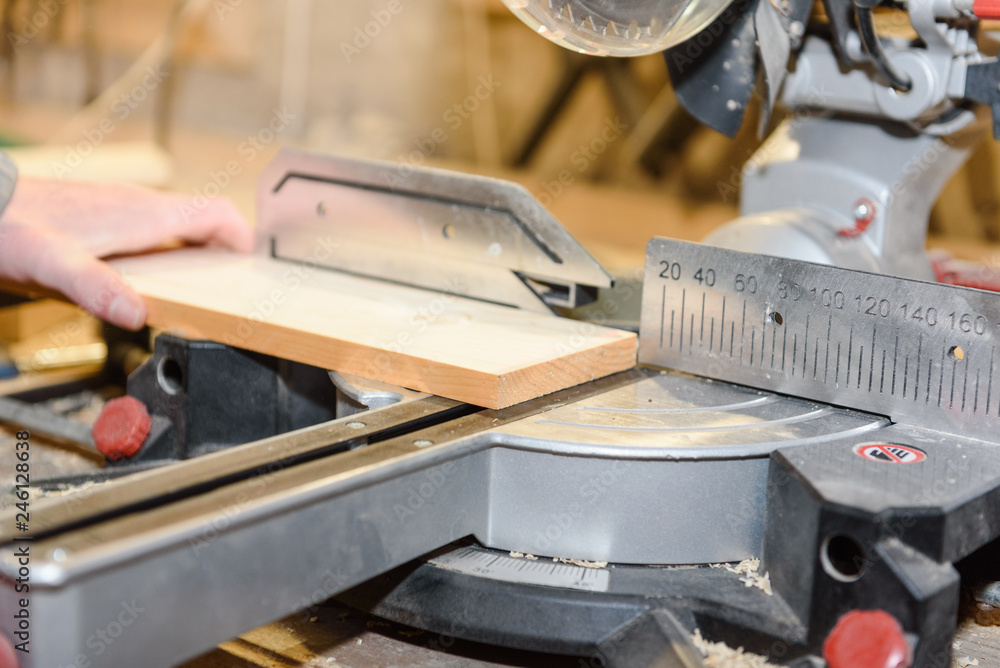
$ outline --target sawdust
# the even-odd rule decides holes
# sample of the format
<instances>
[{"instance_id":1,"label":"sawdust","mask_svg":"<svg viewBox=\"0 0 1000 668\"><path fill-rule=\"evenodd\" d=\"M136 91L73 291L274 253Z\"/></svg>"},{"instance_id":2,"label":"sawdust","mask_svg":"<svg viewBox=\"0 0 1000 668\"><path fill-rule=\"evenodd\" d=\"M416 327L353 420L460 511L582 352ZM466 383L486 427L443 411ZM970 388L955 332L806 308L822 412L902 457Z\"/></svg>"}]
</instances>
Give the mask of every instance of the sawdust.
<instances>
[{"instance_id":1,"label":"sawdust","mask_svg":"<svg viewBox=\"0 0 1000 668\"><path fill-rule=\"evenodd\" d=\"M608 563L607 561L590 561L579 559L569 559L560 557L558 558L552 558L553 562L570 564L586 568L600 569L607 567Z\"/></svg>"},{"instance_id":2,"label":"sawdust","mask_svg":"<svg viewBox=\"0 0 1000 668\"><path fill-rule=\"evenodd\" d=\"M558 563L570 564L585 568L600 569L608 566L608 561L591 561L580 559L575 559L559 557L552 557L552 561ZM517 559L538 560L538 556L515 551L510 551L509 556Z\"/></svg>"},{"instance_id":3,"label":"sawdust","mask_svg":"<svg viewBox=\"0 0 1000 668\"><path fill-rule=\"evenodd\" d=\"M762 576L759 572L760 561L757 557L745 560L734 566L730 564L709 564L711 568L724 568L728 571L741 576L739 579L747 587L755 587L759 589L769 596L773 595L769 574L765 572Z\"/></svg>"},{"instance_id":4,"label":"sawdust","mask_svg":"<svg viewBox=\"0 0 1000 668\"><path fill-rule=\"evenodd\" d=\"M963 611L967 616L958 625L952 645L952 658L949 668L970 668L976 666L988 666L997 665L995 660L1000 654L1000 626L985 626L978 624L975 618L971 616L972 611L968 607Z\"/></svg>"},{"instance_id":5,"label":"sawdust","mask_svg":"<svg viewBox=\"0 0 1000 668\"><path fill-rule=\"evenodd\" d=\"M765 657L752 653L744 651L742 647L734 649L723 643L707 641L701 634L700 629L695 629L692 635L693 644L700 651L704 658L704 664L706 668L780 668L777 664L769 663Z\"/></svg>"},{"instance_id":6,"label":"sawdust","mask_svg":"<svg viewBox=\"0 0 1000 668\"><path fill-rule=\"evenodd\" d=\"M93 488L104 484L103 482L89 481L79 485L73 486L69 486L59 489L45 490L33 488L30 490L33 497L43 498L54 497L61 497L70 496L78 494L82 494Z\"/></svg>"}]
</instances>

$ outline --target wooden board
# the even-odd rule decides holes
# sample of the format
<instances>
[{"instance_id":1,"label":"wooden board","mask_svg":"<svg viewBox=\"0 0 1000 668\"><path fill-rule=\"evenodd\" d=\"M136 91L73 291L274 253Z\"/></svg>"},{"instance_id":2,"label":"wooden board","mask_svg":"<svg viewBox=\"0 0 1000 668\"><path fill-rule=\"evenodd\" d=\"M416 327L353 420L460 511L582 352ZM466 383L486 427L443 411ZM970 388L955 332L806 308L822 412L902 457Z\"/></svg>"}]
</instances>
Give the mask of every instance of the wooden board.
<instances>
[{"instance_id":1,"label":"wooden board","mask_svg":"<svg viewBox=\"0 0 1000 668\"><path fill-rule=\"evenodd\" d=\"M148 302L151 325L313 365L367 377L485 407L502 408L635 366L636 336L632 333L546 315L542 315L258 256L243 256L207 249L189 249L114 261L114 265Z\"/></svg>"}]
</instances>

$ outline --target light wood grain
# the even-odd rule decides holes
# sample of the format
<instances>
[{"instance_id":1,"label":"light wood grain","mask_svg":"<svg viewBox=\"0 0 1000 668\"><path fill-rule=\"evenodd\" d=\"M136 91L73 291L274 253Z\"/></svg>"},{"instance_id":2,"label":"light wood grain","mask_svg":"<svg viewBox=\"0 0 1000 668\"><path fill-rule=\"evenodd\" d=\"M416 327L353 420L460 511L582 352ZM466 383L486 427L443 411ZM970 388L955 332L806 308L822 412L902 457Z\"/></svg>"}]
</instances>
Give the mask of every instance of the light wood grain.
<instances>
[{"instance_id":1,"label":"light wood grain","mask_svg":"<svg viewBox=\"0 0 1000 668\"><path fill-rule=\"evenodd\" d=\"M243 256L205 249L191 249L115 261L115 265L148 302L151 325L305 363L372 378L490 408L502 408L632 367L635 363L636 337L631 333L551 316L528 313L518 310L258 256Z\"/></svg>"}]
</instances>

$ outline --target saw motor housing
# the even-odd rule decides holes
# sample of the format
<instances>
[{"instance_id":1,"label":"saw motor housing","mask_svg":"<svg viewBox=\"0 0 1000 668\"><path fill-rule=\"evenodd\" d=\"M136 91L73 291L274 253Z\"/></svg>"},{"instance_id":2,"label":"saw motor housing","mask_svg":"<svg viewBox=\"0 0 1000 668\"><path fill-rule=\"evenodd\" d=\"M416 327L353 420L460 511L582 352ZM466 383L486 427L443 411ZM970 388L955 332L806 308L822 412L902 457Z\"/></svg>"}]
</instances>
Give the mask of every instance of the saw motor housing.
<instances>
[{"instance_id":1,"label":"saw motor housing","mask_svg":"<svg viewBox=\"0 0 1000 668\"><path fill-rule=\"evenodd\" d=\"M986 3L967 0L913 0L901 3L866 0L822 0L825 21L813 17L814 0L736 0L724 7L716 3L630 3L614 17L588 0L529 3L511 0L506 3L542 35L559 44L594 55L630 56L662 50L678 101L699 121L729 137L737 134L756 91L760 93L762 136L778 103L792 112L744 166L740 218L714 231L705 242L723 247L925 280L935 279L925 248L929 211L949 178L962 166L985 129L979 102L992 110L994 135L1000 137L1000 97L998 60L984 56L990 49L978 26L997 12ZM897 36L881 36L876 27L882 9L908 18L909 26Z\"/></svg>"}]
</instances>

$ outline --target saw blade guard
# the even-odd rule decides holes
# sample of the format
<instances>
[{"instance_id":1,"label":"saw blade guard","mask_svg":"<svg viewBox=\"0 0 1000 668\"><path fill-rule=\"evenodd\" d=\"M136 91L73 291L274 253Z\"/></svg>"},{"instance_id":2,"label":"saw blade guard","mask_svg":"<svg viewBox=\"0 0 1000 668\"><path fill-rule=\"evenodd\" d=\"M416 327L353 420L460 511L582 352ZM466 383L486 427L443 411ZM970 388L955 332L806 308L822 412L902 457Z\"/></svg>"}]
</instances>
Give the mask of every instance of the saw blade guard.
<instances>
[{"instance_id":1,"label":"saw blade guard","mask_svg":"<svg viewBox=\"0 0 1000 668\"><path fill-rule=\"evenodd\" d=\"M676 45L694 36L714 20L729 5L729 0L631 0L627 2L614 2L606 0L503 0L508 8L525 23L539 34L568 49L591 55L629 57L656 53Z\"/></svg>"}]
</instances>

